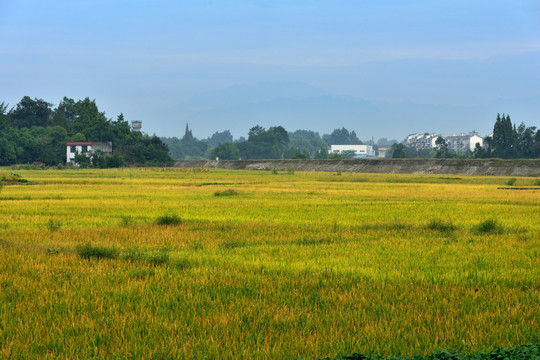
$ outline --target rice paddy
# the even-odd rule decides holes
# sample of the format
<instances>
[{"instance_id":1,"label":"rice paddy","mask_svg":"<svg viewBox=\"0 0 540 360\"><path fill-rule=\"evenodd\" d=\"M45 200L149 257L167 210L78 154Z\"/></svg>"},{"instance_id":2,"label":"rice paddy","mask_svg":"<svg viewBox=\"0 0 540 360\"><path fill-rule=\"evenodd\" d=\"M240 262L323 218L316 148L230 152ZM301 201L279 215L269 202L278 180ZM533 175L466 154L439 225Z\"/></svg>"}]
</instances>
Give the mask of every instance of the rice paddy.
<instances>
[{"instance_id":1,"label":"rice paddy","mask_svg":"<svg viewBox=\"0 0 540 360\"><path fill-rule=\"evenodd\" d=\"M329 357L357 352L387 356L427 354L437 349L455 349L466 352L540 342L540 189L535 178L518 177L511 185L532 188L523 192L498 189L509 184L509 177L327 173L279 171L229 171L214 169L16 170L3 168L0 174L25 181L6 184L0 194L0 358L260 358L285 359Z\"/></svg>"}]
</instances>

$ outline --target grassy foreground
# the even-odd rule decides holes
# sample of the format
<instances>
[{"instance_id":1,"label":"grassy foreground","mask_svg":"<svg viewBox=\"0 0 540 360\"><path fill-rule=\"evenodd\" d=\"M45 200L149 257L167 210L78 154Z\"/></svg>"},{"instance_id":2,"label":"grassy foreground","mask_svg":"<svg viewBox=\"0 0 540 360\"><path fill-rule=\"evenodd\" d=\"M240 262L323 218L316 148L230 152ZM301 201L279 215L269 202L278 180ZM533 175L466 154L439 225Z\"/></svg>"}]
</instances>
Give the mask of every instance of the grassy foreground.
<instances>
[{"instance_id":1,"label":"grassy foreground","mask_svg":"<svg viewBox=\"0 0 540 360\"><path fill-rule=\"evenodd\" d=\"M334 357L355 352L385 356L429 354L438 349L455 349L465 353L540 342L540 190L509 191L497 188L508 187L509 178L490 177L235 171L191 169L57 170L13 170L0 168L0 173L24 182L11 181L0 193L0 358L291 358ZM535 187L538 181L534 178L518 178L511 186Z\"/></svg>"}]
</instances>

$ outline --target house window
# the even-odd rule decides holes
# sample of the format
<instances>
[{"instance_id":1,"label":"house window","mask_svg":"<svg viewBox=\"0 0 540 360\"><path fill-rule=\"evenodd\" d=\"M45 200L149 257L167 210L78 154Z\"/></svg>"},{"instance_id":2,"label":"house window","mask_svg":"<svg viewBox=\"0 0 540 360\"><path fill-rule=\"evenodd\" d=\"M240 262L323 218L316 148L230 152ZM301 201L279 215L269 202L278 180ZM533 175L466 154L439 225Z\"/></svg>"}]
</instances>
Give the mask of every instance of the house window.
<instances>
[{"instance_id":1,"label":"house window","mask_svg":"<svg viewBox=\"0 0 540 360\"><path fill-rule=\"evenodd\" d=\"M82 148L82 153L86 153L88 150L86 145L83 145Z\"/></svg>"},{"instance_id":2,"label":"house window","mask_svg":"<svg viewBox=\"0 0 540 360\"><path fill-rule=\"evenodd\" d=\"M70 151L71 153L75 153L76 151L76 146L70 146Z\"/></svg>"}]
</instances>

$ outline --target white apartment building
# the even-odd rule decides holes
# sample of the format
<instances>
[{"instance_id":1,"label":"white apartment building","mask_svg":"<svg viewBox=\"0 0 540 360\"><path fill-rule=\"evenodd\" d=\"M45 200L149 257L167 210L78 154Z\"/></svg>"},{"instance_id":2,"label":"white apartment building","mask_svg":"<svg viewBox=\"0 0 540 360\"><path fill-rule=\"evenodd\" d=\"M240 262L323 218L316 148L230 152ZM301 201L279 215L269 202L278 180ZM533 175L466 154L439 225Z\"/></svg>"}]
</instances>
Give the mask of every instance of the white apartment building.
<instances>
[{"instance_id":1,"label":"white apartment building","mask_svg":"<svg viewBox=\"0 0 540 360\"><path fill-rule=\"evenodd\" d=\"M435 143L439 135L434 133L427 133L421 134L415 133L407 136L404 142L404 146L415 148L417 151L422 150L429 150L435 147Z\"/></svg>"}]
</instances>

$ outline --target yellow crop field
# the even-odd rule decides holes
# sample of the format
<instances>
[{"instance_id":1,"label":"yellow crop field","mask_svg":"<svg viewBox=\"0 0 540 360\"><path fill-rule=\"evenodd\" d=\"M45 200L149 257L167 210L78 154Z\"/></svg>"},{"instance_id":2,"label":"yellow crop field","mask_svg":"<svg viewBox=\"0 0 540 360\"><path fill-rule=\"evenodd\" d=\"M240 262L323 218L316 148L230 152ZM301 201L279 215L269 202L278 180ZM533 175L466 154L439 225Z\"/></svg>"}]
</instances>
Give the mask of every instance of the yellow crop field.
<instances>
[{"instance_id":1,"label":"yellow crop field","mask_svg":"<svg viewBox=\"0 0 540 360\"><path fill-rule=\"evenodd\" d=\"M387 356L426 354L436 349L483 350L540 342L540 189L536 178L519 177L511 185L538 189L506 190L509 177L327 173L280 171L232 171L209 169L22 170L0 169L0 175L10 179L0 192L0 358L224 358L291 359L335 356L357 352Z\"/></svg>"}]
</instances>

